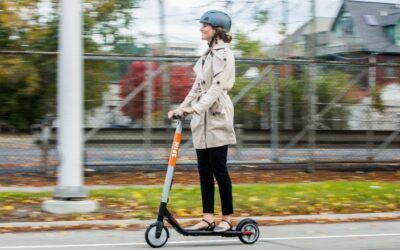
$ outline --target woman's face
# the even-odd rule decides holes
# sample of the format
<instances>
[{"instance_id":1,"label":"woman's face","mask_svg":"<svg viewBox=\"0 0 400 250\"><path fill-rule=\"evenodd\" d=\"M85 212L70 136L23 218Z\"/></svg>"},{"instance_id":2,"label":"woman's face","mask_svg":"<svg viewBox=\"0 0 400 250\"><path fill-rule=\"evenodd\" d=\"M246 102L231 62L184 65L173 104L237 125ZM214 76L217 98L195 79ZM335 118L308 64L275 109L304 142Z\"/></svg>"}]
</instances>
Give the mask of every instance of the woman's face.
<instances>
[{"instance_id":1,"label":"woman's face","mask_svg":"<svg viewBox=\"0 0 400 250\"><path fill-rule=\"evenodd\" d=\"M215 31L212 27L211 25L204 23L202 23L202 25L200 29L202 37L202 40L205 40L210 41L212 38L215 32Z\"/></svg>"}]
</instances>

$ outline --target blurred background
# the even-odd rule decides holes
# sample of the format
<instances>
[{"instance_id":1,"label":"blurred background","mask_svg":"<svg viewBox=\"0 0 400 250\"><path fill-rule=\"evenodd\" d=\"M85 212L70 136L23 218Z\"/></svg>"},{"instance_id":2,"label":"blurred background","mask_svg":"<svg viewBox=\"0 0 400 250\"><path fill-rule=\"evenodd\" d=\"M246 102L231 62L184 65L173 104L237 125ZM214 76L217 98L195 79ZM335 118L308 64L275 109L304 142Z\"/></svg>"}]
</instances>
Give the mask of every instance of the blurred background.
<instances>
[{"instance_id":1,"label":"blurred background","mask_svg":"<svg viewBox=\"0 0 400 250\"><path fill-rule=\"evenodd\" d=\"M83 5L84 17L84 92L85 166L94 169L104 167L132 169L139 166L149 169L166 166L175 123L166 119L167 112L181 103L194 81L193 64L208 46L200 38L198 18L207 10L216 9L229 13L233 20L232 32L234 39L231 46L236 56L236 83L230 94L235 106L235 122L238 144L231 147L228 160L230 165L260 165L286 168L303 164L312 172L317 164L333 164L344 167L347 163L395 165L400 161L400 67L400 1L284 0L265 1L251 0L224 1L122 0L97 1L85 0ZM57 119L56 108L57 51L58 47L59 2L54 0L32 0L14 1L2 0L0 4L0 173L33 172L48 172L60 163L56 148ZM196 160L188 124L186 125L178 164L195 168Z\"/></svg>"}]
</instances>

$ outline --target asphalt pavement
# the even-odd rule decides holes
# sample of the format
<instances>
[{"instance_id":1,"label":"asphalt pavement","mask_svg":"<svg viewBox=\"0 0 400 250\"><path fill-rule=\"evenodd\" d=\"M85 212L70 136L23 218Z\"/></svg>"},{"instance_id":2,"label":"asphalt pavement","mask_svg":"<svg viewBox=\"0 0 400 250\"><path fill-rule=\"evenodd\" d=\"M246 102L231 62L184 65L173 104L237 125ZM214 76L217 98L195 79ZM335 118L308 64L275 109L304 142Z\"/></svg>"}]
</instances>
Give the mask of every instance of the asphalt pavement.
<instances>
[{"instance_id":1,"label":"asphalt pavement","mask_svg":"<svg viewBox=\"0 0 400 250\"><path fill-rule=\"evenodd\" d=\"M139 165L150 162L160 162L163 164L167 162L170 150L170 144L168 143L164 146L156 145L152 145L151 148L139 147L136 145L87 145L85 149L85 160L88 165L109 165L113 166L124 165ZM12 173L10 170L17 172L25 172L29 170L37 169L41 164L41 151L38 146L34 144L34 138L27 136L10 137L0 136L0 173ZM313 158L316 162L321 161L363 161L367 160L370 153L368 149L362 148L328 148L320 147L312 151ZM264 147L258 146L256 147L230 148L228 154L228 162L239 162L248 163L255 162L274 163L271 159L274 151L267 145ZM308 161L310 154L310 150L306 148L292 148L283 155L280 156L280 162L285 163L294 163ZM400 148L388 148L383 150L373 159L376 161L394 161L398 162L400 159ZM195 164L196 160L195 150L191 147L180 149L179 162L177 163ZM59 157L55 147L49 151L49 156L50 165L53 166L58 164ZM376 148L373 152L378 153Z\"/></svg>"},{"instance_id":2,"label":"asphalt pavement","mask_svg":"<svg viewBox=\"0 0 400 250\"><path fill-rule=\"evenodd\" d=\"M400 221L388 221L386 222L356 222L325 224L309 224L281 225L261 227L261 233L258 242L252 245L245 245L235 238L207 237L187 237L179 235L175 231L170 230L171 235L167 243L163 248L172 250L185 249L229 250L234 249L303 250L400 250ZM134 231L112 230L80 230L78 231L66 231L23 233L9 233L0 235L0 250L19 249L43 249L50 250L69 249L74 250L99 249L116 250L139 249L151 249L144 241L144 230Z\"/></svg>"}]
</instances>

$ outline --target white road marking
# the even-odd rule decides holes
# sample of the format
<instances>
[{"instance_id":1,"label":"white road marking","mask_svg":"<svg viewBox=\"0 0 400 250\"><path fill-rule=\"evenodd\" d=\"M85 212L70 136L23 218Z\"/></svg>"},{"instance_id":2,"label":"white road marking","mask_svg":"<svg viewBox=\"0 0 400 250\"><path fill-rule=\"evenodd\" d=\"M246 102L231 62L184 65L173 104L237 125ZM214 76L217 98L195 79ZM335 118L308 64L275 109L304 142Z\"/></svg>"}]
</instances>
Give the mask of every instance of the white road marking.
<instances>
[{"instance_id":1,"label":"white road marking","mask_svg":"<svg viewBox=\"0 0 400 250\"><path fill-rule=\"evenodd\" d=\"M369 234L349 235L334 235L314 236L310 236L290 237L286 237L266 238L259 238L259 240L264 241L270 241L289 240L297 240L316 239L321 239L340 238L349 238L368 237L379 237L396 236L400 236L400 233L390 233L386 234Z\"/></svg>"},{"instance_id":2,"label":"white road marking","mask_svg":"<svg viewBox=\"0 0 400 250\"><path fill-rule=\"evenodd\" d=\"M60 245L45 245L25 246L14 246L4 247L0 247L0 249L34 249L53 248L67 248L90 247L98 247L117 246L133 246L146 245L146 243L107 243L103 244L80 244Z\"/></svg>"},{"instance_id":3,"label":"white road marking","mask_svg":"<svg viewBox=\"0 0 400 250\"><path fill-rule=\"evenodd\" d=\"M137 246L148 245L145 243L104 243L102 244L80 244L58 245L46 245L24 246L12 246L0 247L0 249L33 249L56 248L67 248L90 247L97 247L120 246ZM369 234L347 235L337 235L315 236L286 237L261 238L259 238L259 241L271 241L294 240L319 239L344 238L377 237L400 236L400 233L390 233L386 234ZM187 244L210 243L222 243L239 242L238 239L233 240L223 240L189 241L177 241L167 242L168 245L177 244Z\"/></svg>"}]
</instances>

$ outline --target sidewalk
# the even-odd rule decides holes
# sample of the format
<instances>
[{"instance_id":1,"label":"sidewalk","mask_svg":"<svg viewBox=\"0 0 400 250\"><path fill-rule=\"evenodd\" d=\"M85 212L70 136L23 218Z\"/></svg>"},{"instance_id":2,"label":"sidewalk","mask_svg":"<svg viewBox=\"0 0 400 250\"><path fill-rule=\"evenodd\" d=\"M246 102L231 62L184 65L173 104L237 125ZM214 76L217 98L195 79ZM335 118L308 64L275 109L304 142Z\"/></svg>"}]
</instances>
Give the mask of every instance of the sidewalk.
<instances>
[{"instance_id":1,"label":"sidewalk","mask_svg":"<svg viewBox=\"0 0 400 250\"><path fill-rule=\"evenodd\" d=\"M0 223L0 229L9 229L10 232L40 231L41 230L49 231L53 230L84 229L105 229L125 228L128 229L143 229L154 222L156 220L146 220L131 219L127 220L104 220L82 221L63 221L41 222L20 222ZM400 212L388 212L386 213L369 213L347 214L330 214L308 215L275 216L262 216L250 217L256 220L258 224L266 226L270 225L291 224L314 223L328 223L364 221L387 221L400 220ZM199 219L197 218L187 218L183 219L178 219L179 223L188 224ZM237 222L245 217L237 217Z\"/></svg>"},{"instance_id":2,"label":"sidewalk","mask_svg":"<svg viewBox=\"0 0 400 250\"><path fill-rule=\"evenodd\" d=\"M0 185L0 192L33 192L31 193L40 192L51 192L55 190L55 186L32 187L28 186L19 186L1 187ZM125 188L145 188L162 187L162 185L87 185L84 187L90 190L96 190L100 189L107 190ZM176 186L180 186L179 184L177 185L173 185Z\"/></svg>"}]
</instances>

